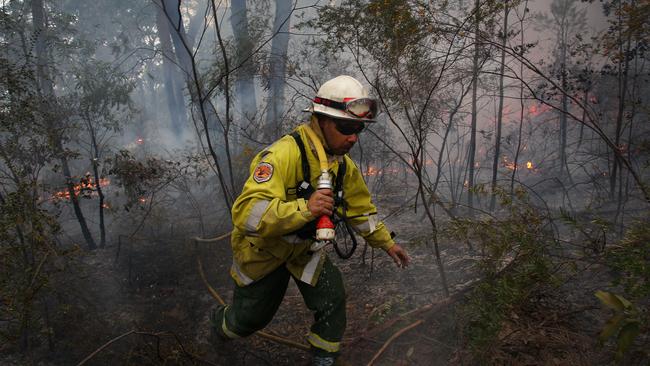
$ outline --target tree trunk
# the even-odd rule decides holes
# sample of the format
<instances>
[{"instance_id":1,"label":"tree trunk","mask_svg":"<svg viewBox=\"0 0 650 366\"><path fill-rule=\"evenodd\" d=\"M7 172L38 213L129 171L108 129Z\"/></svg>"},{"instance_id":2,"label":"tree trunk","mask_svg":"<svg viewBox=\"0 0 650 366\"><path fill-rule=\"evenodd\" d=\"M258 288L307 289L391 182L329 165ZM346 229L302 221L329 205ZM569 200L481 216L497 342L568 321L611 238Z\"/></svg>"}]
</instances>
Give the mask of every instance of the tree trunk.
<instances>
[{"instance_id":1,"label":"tree trunk","mask_svg":"<svg viewBox=\"0 0 650 366\"><path fill-rule=\"evenodd\" d=\"M232 178L232 168L228 143L228 132L230 124L229 111L230 100L226 92L226 121L221 121L214 106L209 99L210 91L206 91L200 80L199 70L191 47L185 38L185 33L180 12L180 0L163 0L160 4L171 26L172 41L179 66L183 72L192 102L197 107L210 156L212 157L217 176L224 198L224 202L229 210L234 199L233 194L235 190ZM212 126L221 126L223 132L220 136L223 140L224 151L227 156L226 161L229 168L227 176L225 173L215 148L211 134ZM225 89L228 90L228 68L226 65L225 76ZM218 38L221 40L216 16L213 15ZM212 1L213 14L216 14L214 1ZM230 187L226 182L230 176Z\"/></svg>"},{"instance_id":2,"label":"tree trunk","mask_svg":"<svg viewBox=\"0 0 650 366\"><path fill-rule=\"evenodd\" d=\"M615 145L616 150L621 148L621 140L623 120L626 105L625 102L627 92L629 60L628 56L631 44L631 32L628 32L625 48L623 50L623 41L620 36L622 31L621 29L623 26L619 9L619 52L623 55L624 61L619 61L618 68L618 108L616 120ZM619 158L617 154L614 154L614 157L612 169L610 176L610 198L613 200L616 194L617 174L619 167Z\"/></svg>"},{"instance_id":3,"label":"tree trunk","mask_svg":"<svg viewBox=\"0 0 650 366\"><path fill-rule=\"evenodd\" d=\"M418 190L420 194L425 212L432 226L432 232L433 248L437 266L441 280L444 297L449 297L449 289L443 262L441 256L439 245L437 226L435 219L426 200L424 193L423 169L424 165L421 163L415 162L419 159L414 156L414 163L413 165L415 173L418 179Z\"/></svg>"},{"instance_id":4,"label":"tree trunk","mask_svg":"<svg viewBox=\"0 0 650 366\"><path fill-rule=\"evenodd\" d=\"M473 198L473 194L475 167L476 132L478 112L477 107L477 92L479 69L479 54L480 46L479 41L480 1L476 0L474 10L475 14L474 33L475 38L474 42L473 68L472 72L473 78L472 83L472 101L471 124L470 139L468 157L468 182L467 186L468 192L468 202L469 216L473 217L474 213L473 211L474 205Z\"/></svg>"},{"instance_id":5,"label":"tree trunk","mask_svg":"<svg viewBox=\"0 0 650 366\"><path fill-rule=\"evenodd\" d=\"M269 83L269 97L265 128L265 138L268 140L274 140L280 136L284 103L284 90L287 54L289 39L289 25L292 12L292 3L287 0L278 0L276 4L274 24L273 28L275 35L272 42L271 51L269 58L269 68L270 72Z\"/></svg>"},{"instance_id":6,"label":"tree trunk","mask_svg":"<svg viewBox=\"0 0 650 366\"><path fill-rule=\"evenodd\" d=\"M522 78L520 82L519 94L520 110L517 147L515 151L514 162L514 168L512 172L510 183L510 195L514 196L514 184L516 177L519 155L521 150L522 140L522 134L525 108L524 97L524 82ZM520 57L523 57L524 53L525 38L524 37L524 22L525 16L519 19L520 33ZM523 75L524 69L524 65L520 61L520 66L519 75ZM523 9L527 9L528 1L524 1Z\"/></svg>"},{"instance_id":7,"label":"tree trunk","mask_svg":"<svg viewBox=\"0 0 650 366\"><path fill-rule=\"evenodd\" d=\"M156 23L158 36L163 57L162 58L163 77L167 106L171 119L171 128L175 135L179 136L187 125L186 112L183 94L183 83L179 78L177 69L173 62L176 58L171 40L173 36L172 32L169 26L169 21L161 7L156 13Z\"/></svg>"},{"instance_id":8,"label":"tree trunk","mask_svg":"<svg viewBox=\"0 0 650 366\"><path fill-rule=\"evenodd\" d=\"M579 150L583 142L584 136L584 127L587 123L586 118L586 106L588 105L589 101L590 100L588 100L590 87L588 86L584 89L584 94L583 103L585 107L582 110L582 114L579 133L578 142L576 149L577 150Z\"/></svg>"},{"instance_id":9,"label":"tree trunk","mask_svg":"<svg viewBox=\"0 0 650 366\"><path fill-rule=\"evenodd\" d=\"M235 59L236 65L243 64L236 75L235 86L236 100L239 104L241 112L245 120L250 120L255 117L257 104L255 89L255 78L256 68L251 56L254 51L254 43L251 39L248 27L246 0L231 0L231 21L237 52Z\"/></svg>"},{"instance_id":10,"label":"tree trunk","mask_svg":"<svg viewBox=\"0 0 650 366\"><path fill-rule=\"evenodd\" d=\"M168 22L169 31L174 47L174 53L179 66L184 73L186 79L192 76L191 57L188 50L190 46L186 39L184 27L179 9L180 5L180 0L162 0L162 11Z\"/></svg>"},{"instance_id":11,"label":"tree trunk","mask_svg":"<svg viewBox=\"0 0 650 366\"><path fill-rule=\"evenodd\" d=\"M565 176L565 174L568 175L566 151L567 139L567 122L568 102L568 98L567 93L563 92L561 98L560 125L559 158L559 176L562 181ZM567 91L566 68L566 44L562 43L562 48L561 52L562 56L561 65L561 81L563 90Z\"/></svg>"},{"instance_id":12,"label":"tree trunk","mask_svg":"<svg viewBox=\"0 0 650 366\"><path fill-rule=\"evenodd\" d=\"M94 185L98 195L99 201L98 209L99 213L100 243L99 248L105 248L106 240L106 235L104 215L104 205L105 197L101 185L99 170L99 160L100 158L99 147L97 143L96 134L91 122L89 118L85 118L91 139L91 157L94 179Z\"/></svg>"},{"instance_id":13,"label":"tree trunk","mask_svg":"<svg viewBox=\"0 0 650 366\"><path fill-rule=\"evenodd\" d=\"M494 212L496 199L497 176L498 172L500 153L502 129L502 123L504 103L504 84L505 62L506 43L508 30L508 13L509 15L508 1L504 1L504 12L503 35L501 46L502 48L499 81L499 109L496 124L495 147L492 176L492 194L490 204L490 210Z\"/></svg>"},{"instance_id":14,"label":"tree trunk","mask_svg":"<svg viewBox=\"0 0 650 366\"><path fill-rule=\"evenodd\" d=\"M75 215L77 218L84 238L87 244L89 250L93 250L97 248L97 246L93 238L81 209L77 193L75 190L75 184L73 181L67 158L61 156L60 160L68 191ZM59 145L56 150L62 151L62 147Z\"/></svg>"}]
</instances>

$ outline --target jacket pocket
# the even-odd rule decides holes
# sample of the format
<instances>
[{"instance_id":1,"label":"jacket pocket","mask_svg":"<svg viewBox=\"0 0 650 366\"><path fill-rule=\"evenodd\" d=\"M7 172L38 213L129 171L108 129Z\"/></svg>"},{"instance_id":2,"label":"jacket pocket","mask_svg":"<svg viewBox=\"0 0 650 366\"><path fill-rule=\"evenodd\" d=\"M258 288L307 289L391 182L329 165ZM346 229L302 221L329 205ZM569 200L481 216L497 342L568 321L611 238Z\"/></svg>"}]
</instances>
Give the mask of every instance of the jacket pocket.
<instances>
[{"instance_id":1,"label":"jacket pocket","mask_svg":"<svg viewBox=\"0 0 650 366\"><path fill-rule=\"evenodd\" d=\"M292 251L292 246L285 243L279 238L273 239L252 238L248 237L251 249L257 253L261 256L267 255L275 258L282 261L286 261L291 255Z\"/></svg>"}]
</instances>

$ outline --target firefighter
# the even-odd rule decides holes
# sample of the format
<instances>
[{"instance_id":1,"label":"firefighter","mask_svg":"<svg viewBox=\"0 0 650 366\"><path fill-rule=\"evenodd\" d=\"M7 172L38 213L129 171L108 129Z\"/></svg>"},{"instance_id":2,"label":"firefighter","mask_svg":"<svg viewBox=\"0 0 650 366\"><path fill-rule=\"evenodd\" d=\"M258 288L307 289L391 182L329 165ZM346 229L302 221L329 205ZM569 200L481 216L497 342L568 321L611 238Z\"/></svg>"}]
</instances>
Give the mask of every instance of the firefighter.
<instances>
[{"instance_id":1,"label":"firefighter","mask_svg":"<svg viewBox=\"0 0 650 366\"><path fill-rule=\"evenodd\" d=\"M359 170L347 154L358 139L358 135L368 123L374 123L377 113L376 101L369 97L367 89L356 79L343 75L323 83L307 112L311 112L310 122L301 125L290 135L286 135L256 155L250 167L250 175L232 208L233 230L231 236L233 262L230 273L235 282L232 304L215 308L211 315L212 330L221 341L244 337L264 328L271 320L283 299L290 277L294 280L314 318L308 338L313 354L313 365L335 365L346 323L345 304L346 297L341 273L328 257L325 250L314 244L314 221L323 215L330 216L335 212L347 218L348 224L373 247L383 249L399 267L406 267L410 260L405 250L393 241L391 233L379 219L368 189ZM314 189L321 174L318 148L325 150L327 172L340 184L332 189ZM338 202L335 208L335 196Z\"/></svg>"}]
</instances>

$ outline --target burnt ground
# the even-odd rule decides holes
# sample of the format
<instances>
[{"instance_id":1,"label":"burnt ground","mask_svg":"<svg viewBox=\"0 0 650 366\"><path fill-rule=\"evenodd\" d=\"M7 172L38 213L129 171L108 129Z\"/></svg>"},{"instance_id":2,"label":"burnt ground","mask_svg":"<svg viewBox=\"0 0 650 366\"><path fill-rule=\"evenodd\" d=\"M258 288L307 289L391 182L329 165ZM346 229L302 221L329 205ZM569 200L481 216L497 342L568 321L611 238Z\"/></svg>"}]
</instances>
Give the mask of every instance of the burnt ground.
<instances>
[{"instance_id":1,"label":"burnt ground","mask_svg":"<svg viewBox=\"0 0 650 366\"><path fill-rule=\"evenodd\" d=\"M306 352L268 341L256 336L231 342L216 350L206 340L209 309L217 303L204 286L199 274L196 258L201 258L209 282L225 300L230 298L232 285L228 275L230 252L228 242L196 245L183 233L159 234L131 241L123 239L121 244L78 256L72 263L75 275L58 280L62 290L50 306L57 311L53 317L50 350L45 343L26 359L4 358L8 364L73 365L91 356L85 365L170 365L211 364L232 366L247 365L309 365L309 356ZM595 337L609 313L600 307L593 293L609 280L598 267L584 267L550 296L524 309L513 309L496 341L490 359L478 362L464 346L466 337L462 332L463 317L458 305L465 301L461 295L445 303L432 249L423 243L428 233L421 228L422 217L409 212L389 217L388 224L399 231L398 241L406 247L413 259L409 269L399 270L383 252L359 249L350 260L341 260L332 252L330 256L343 272L348 294L348 322L342 358L348 365L366 365L391 336L409 326L414 326L396 338L376 360L375 365L515 364L530 365L606 365L612 362L612 345L599 346ZM295 285L291 284L278 313L266 331L303 343L312 319ZM474 267L476 260L461 244L442 242L441 246L451 293L455 294L471 287L476 279Z\"/></svg>"}]
</instances>

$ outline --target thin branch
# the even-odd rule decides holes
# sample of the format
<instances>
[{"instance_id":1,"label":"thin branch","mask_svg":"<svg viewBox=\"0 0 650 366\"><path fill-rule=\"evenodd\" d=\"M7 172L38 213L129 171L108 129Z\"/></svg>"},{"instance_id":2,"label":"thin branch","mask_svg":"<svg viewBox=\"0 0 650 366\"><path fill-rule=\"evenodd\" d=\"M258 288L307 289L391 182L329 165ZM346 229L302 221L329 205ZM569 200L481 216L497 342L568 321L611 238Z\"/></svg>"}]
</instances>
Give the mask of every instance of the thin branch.
<instances>
[{"instance_id":1,"label":"thin branch","mask_svg":"<svg viewBox=\"0 0 650 366\"><path fill-rule=\"evenodd\" d=\"M375 362L387 348L392 342L404 333L418 326L424 322L424 320L420 319L409 325L403 328L391 336L374 356L366 366L372 366Z\"/></svg>"},{"instance_id":2,"label":"thin branch","mask_svg":"<svg viewBox=\"0 0 650 366\"><path fill-rule=\"evenodd\" d=\"M135 330L131 330L119 336L112 339L100 347L85 358L80 362L76 366L81 366L85 364L85 363L106 348L112 344L123 338L132 334L136 333L136 331Z\"/></svg>"}]
</instances>

